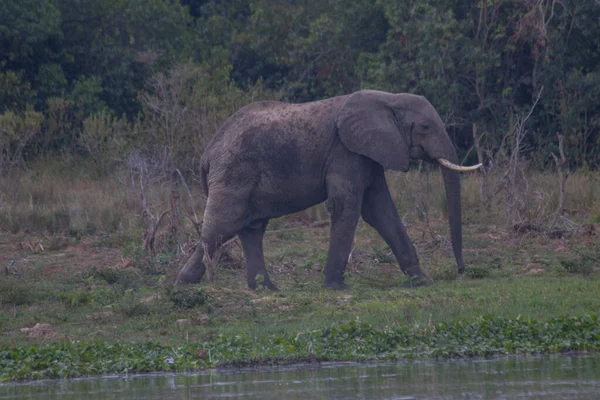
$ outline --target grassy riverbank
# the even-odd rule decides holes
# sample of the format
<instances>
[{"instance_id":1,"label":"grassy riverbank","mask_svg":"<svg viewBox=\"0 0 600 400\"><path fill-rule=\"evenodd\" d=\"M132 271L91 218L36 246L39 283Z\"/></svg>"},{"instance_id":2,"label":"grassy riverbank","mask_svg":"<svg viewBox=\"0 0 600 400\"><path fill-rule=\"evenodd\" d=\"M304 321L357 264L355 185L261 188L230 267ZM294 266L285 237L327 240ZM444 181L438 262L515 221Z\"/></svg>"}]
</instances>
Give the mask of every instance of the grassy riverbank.
<instances>
[{"instance_id":1,"label":"grassy riverbank","mask_svg":"<svg viewBox=\"0 0 600 400\"><path fill-rule=\"evenodd\" d=\"M435 324L428 327L397 326L380 329L358 320L343 324L331 324L328 328L282 335L258 336L243 334L232 336L219 336L207 342L176 346L165 346L152 343L108 342L94 341L85 342L67 341L41 346L6 348L0 350L0 379L7 380L65 378L92 375L165 371L180 372L214 367L270 365L296 362L386 360L430 358L446 358L517 354L549 353L571 351L600 351L600 322L595 314L581 317L554 318L545 320L507 319L496 317L480 317L474 320Z\"/></svg>"},{"instance_id":2,"label":"grassy riverbank","mask_svg":"<svg viewBox=\"0 0 600 400\"><path fill-rule=\"evenodd\" d=\"M180 288L171 285L191 246L181 236L194 237L192 228L183 226L178 238L169 237L168 225L157 234L157 255L141 251L142 233L135 193L120 190L117 182L96 182L83 176L63 178L36 172L0 182L6 189L0 197L0 273L0 380L54 378L111 373L185 370L223 366L270 364L320 360L350 360L476 356L600 349L600 328L596 314L600 308L600 250L596 233L599 200L594 176L575 176L567 194L567 223L540 231L553 208L548 199L533 196L540 190L551 194L552 178L541 175L533 180L527 211L540 222L522 230L506 224L502 208L493 204L490 211L480 204L476 177L464 179L464 253L468 266L465 274L459 278L447 237L443 189L437 175L401 174L390 177L395 200L418 250L424 271L436 281L432 287L404 288L406 282L388 248L375 231L361 221L347 275L350 291L336 292L321 288L329 231L322 208L271 222L265 240L266 259L272 279L281 291L247 291L241 247L233 241L217 272L217 283ZM169 200L168 188L153 188L150 193L157 209ZM410 193L400 190L408 185L418 189Z\"/></svg>"},{"instance_id":3,"label":"grassy riverbank","mask_svg":"<svg viewBox=\"0 0 600 400\"><path fill-rule=\"evenodd\" d=\"M164 276L138 272L133 267L102 269L93 266L82 270L75 267L82 264L76 249L86 246L104 260L113 250L88 241L31 258L27 280L2 277L1 295L5 300L1 319L0 380L59 378L98 374L188 370L221 366L242 366L326 360L366 360L480 356L580 350L600 351L600 322L595 314L600 308L600 280L593 269L585 275L567 270L572 264L556 261L545 265L546 270L527 275L530 267L523 268L521 263L471 267L464 277L456 278L449 258L438 268L449 275L446 279L439 278L435 285L423 288L402 288L405 281L394 266L374 258L364 264L355 259L348 276L352 291L336 292L320 288L321 275L311 254L306 255L304 264L272 267L272 277L280 287L280 292L246 291L243 269L220 269L218 286L203 284L185 289L173 288ZM5 305L9 295L14 302L12 306Z\"/></svg>"}]
</instances>

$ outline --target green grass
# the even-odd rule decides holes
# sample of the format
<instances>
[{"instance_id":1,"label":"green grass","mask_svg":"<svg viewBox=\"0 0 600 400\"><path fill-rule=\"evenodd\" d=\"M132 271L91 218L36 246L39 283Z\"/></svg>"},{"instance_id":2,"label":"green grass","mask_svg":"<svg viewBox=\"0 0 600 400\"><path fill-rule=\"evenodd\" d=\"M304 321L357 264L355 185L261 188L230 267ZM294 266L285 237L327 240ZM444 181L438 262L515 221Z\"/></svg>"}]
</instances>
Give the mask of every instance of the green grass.
<instances>
[{"instance_id":1,"label":"green grass","mask_svg":"<svg viewBox=\"0 0 600 400\"><path fill-rule=\"evenodd\" d=\"M420 257L423 270L436 281L433 286L409 289L388 247L372 228L360 222L346 278L352 290L339 292L321 288L329 234L329 226L306 218L313 213L325 217L318 209L272 221L265 237L265 254L270 275L281 291L248 291L240 245L230 244L229 255L217 268L216 283L174 289L172 284L191 247L169 244L167 226L157 236L159 254L153 255L141 249L143 231L135 194L124 191L114 182L97 183L80 176L73 182L47 175L39 187L32 170L19 179L0 181L0 187L15 187L10 191L0 191L0 380L55 378L122 372L175 371L222 366L282 363L311 360L349 360L479 356L497 354L599 350L600 337L596 314L600 308L600 250L593 225L555 238L536 231L517 235L501 213L489 213L479 204L476 178L464 179L464 253L467 264L465 274L458 276L448 240L448 230L438 177L432 175L430 187L420 187L417 193L400 192L399 187L418 185L418 174L402 174L391 178L393 195ZM575 220L582 227L598 215L598 193L590 186L594 177L575 176L568 207L582 207ZM417 214L413 206L430 198L428 222ZM168 205L168 192L154 187L153 199ZM545 175L534 182L538 191L553 182ZM47 331L22 331L38 324L49 324ZM184 224L180 234L193 236L191 227ZM82 229L89 224L98 230ZM47 211L49 220L39 217Z\"/></svg>"},{"instance_id":2,"label":"green grass","mask_svg":"<svg viewBox=\"0 0 600 400\"><path fill-rule=\"evenodd\" d=\"M24 302L16 295L18 315L14 317L8 312L1 314L0 376L1 380L56 378L112 373L159 371L179 371L213 367L284 363L312 360L357 360L481 356L500 354L600 350L600 325L595 314L600 308L600 279L597 273L586 275L564 273L530 276L514 274L516 269L501 273L493 269L488 278L474 279L467 276L416 289L403 288L404 279L395 267L363 255L372 262L359 262L348 270L347 281L353 288L349 291L331 291L321 287L322 277L318 261L308 267L291 259L287 264L271 268L272 278L279 284L280 292L246 291L244 269L219 268L217 285L202 284L181 289L172 287L165 277L141 273L137 268L117 269L81 268L68 269L77 256L68 257L63 271L43 280L45 255L20 270L28 288ZM19 330L23 327L32 327L37 323L49 323L55 332L52 336L29 337ZM5 311L10 311L11 295L3 298ZM0 282L12 286L14 278L1 277ZM307 255L321 254L317 245ZM268 250L281 250L271 243Z\"/></svg>"},{"instance_id":3,"label":"green grass","mask_svg":"<svg viewBox=\"0 0 600 400\"><path fill-rule=\"evenodd\" d=\"M208 341L176 346L165 346L150 342L142 343L121 342L113 344L96 341L80 342L68 341L42 346L0 347L0 380L64 378L102 374L165 371L187 371L220 366L239 366L307 361L350 360L386 360L428 358L447 358L485 356L504 354L526 354L573 351L600 351L600 323L596 314L584 316L546 319L541 321L521 318L509 319L484 315L473 320L433 324L426 327L393 326L379 329L358 319L347 323L331 323L327 328L316 330L303 330L292 334L258 335L243 333L230 336L218 336Z\"/></svg>"}]
</instances>

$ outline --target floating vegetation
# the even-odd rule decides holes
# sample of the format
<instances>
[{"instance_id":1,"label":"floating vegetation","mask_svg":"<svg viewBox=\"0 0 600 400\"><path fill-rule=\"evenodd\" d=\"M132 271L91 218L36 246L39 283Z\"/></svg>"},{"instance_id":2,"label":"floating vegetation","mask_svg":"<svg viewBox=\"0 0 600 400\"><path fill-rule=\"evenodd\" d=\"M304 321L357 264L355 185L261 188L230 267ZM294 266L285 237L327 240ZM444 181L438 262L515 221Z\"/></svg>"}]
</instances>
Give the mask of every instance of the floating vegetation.
<instances>
[{"instance_id":1,"label":"floating vegetation","mask_svg":"<svg viewBox=\"0 0 600 400\"><path fill-rule=\"evenodd\" d=\"M600 351L600 322L595 314L579 317L554 318L542 321L522 318L508 319L484 315L472 321L460 321L421 328L413 326L398 326L379 329L358 320L324 329L279 336L258 337L241 335L229 337L221 335L208 342L196 343L180 346L165 346L153 343L110 343L99 341L82 342L64 341L46 345L0 346L0 381L17 380L67 378L91 375L187 371L224 366L245 366L269 364L287 364L301 361L382 360L481 357L496 355L551 353L573 351Z\"/></svg>"}]
</instances>

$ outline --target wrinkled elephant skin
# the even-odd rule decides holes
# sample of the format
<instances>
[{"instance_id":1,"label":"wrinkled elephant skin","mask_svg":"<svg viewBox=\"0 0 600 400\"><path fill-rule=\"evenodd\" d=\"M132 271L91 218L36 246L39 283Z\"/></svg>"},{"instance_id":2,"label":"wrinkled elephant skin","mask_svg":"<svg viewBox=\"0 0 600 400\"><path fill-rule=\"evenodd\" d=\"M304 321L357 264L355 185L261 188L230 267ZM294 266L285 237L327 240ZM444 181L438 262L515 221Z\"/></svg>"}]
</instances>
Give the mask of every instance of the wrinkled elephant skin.
<instances>
[{"instance_id":1,"label":"wrinkled elephant skin","mask_svg":"<svg viewBox=\"0 0 600 400\"><path fill-rule=\"evenodd\" d=\"M331 216L330 242L325 269L325 286L335 289L345 289L344 273L359 217L375 228L391 248L403 272L410 276L409 286L428 284L430 280L421 270L416 251L394 206L384 174L385 169L408 171L410 158L440 161L446 188L452 246L459 270L463 270L460 181L456 151L437 112L424 97L408 94L394 94L376 91L360 91L349 95L303 104L290 104L279 102L257 102L242 108L226 121L206 148L201 160L202 187L207 197L200 244L179 274L178 283L197 283L205 273L212 279L220 245L238 234L246 259L248 286L256 289L258 274L263 276L261 284L276 291L265 268L263 252L263 238L269 219L296 212L326 200Z\"/></svg>"}]
</instances>

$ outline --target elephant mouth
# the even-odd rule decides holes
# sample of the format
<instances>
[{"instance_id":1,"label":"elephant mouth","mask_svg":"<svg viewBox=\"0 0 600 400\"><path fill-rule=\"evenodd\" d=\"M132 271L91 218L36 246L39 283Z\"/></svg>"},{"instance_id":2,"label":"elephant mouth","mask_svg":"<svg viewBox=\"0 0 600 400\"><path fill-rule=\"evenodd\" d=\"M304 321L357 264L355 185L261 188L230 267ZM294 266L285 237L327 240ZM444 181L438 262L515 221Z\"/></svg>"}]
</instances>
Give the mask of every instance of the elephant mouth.
<instances>
[{"instance_id":1,"label":"elephant mouth","mask_svg":"<svg viewBox=\"0 0 600 400\"><path fill-rule=\"evenodd\" d=\"M480 163L473 166L460 166L453 163L443 158L438 158L437 161L443 166L449 169L461 172L467 172L476 170L482 166L482 164Z\"/></svg>"},{"instance_id":2,"label":"elephant mouth","mask_svg":"<svg viewBox=\"0 0 600 400\"><path fill-rule=\"evenodd\" d=\"M415 159L427 160L431 160L426 153L422 147L417 145L418 146L411 146L409 152L409 154L410 158Z\"/></svg>"}]
</instances>

